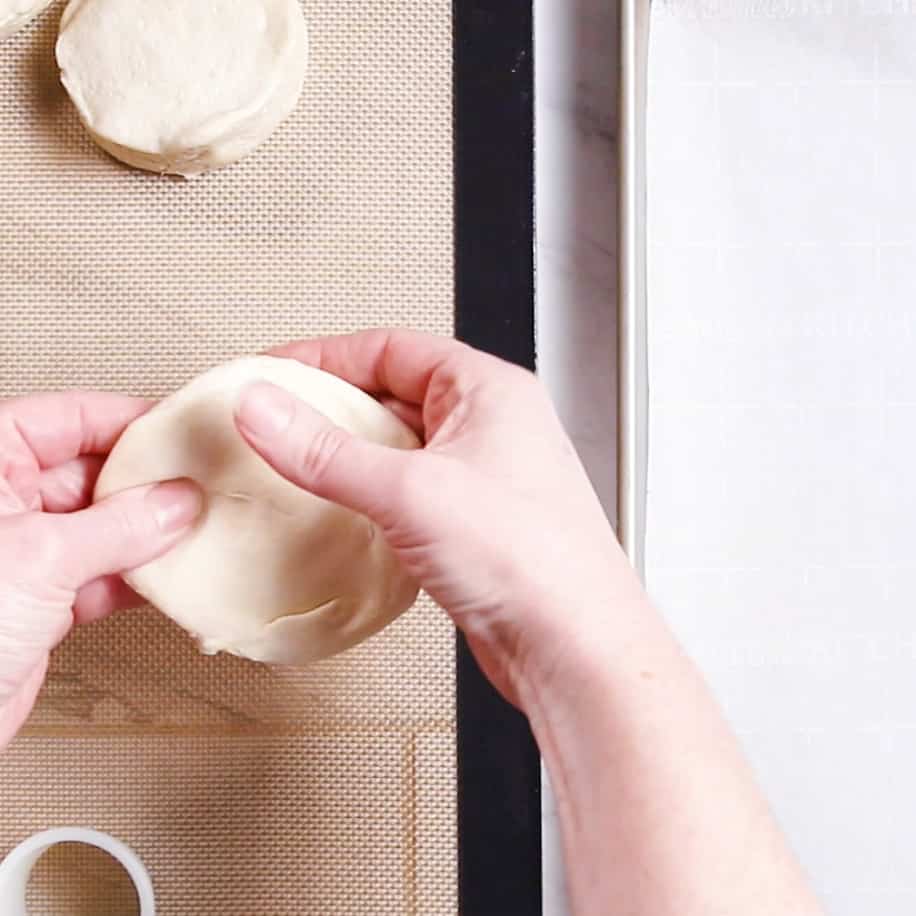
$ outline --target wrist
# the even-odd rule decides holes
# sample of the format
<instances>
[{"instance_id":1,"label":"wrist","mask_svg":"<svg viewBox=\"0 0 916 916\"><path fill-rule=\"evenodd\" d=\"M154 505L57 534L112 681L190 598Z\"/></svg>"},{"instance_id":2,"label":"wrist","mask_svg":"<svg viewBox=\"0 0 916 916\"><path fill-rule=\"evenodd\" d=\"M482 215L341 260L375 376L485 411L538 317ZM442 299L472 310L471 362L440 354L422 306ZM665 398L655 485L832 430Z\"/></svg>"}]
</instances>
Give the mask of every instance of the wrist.
<instances>
[{"instance_id":1,"label":"wrist","mask_svg":"<svg viewBox=\"0 0 916 916\"><path fill-rule=\"evenodd\" d=\"M530 716L537 716L537 706L553 707L567 702L582 705L584 692L605 691L615 679L639 674L662 647L668 651L674 642L663 621L651 603L637 575L622 552L618 551L609 563L588 578L581 577L575 592L551 596L542 591L519 616L524 637L519 643L518 688L524 711Z\"/></svg>"}]
</instances>

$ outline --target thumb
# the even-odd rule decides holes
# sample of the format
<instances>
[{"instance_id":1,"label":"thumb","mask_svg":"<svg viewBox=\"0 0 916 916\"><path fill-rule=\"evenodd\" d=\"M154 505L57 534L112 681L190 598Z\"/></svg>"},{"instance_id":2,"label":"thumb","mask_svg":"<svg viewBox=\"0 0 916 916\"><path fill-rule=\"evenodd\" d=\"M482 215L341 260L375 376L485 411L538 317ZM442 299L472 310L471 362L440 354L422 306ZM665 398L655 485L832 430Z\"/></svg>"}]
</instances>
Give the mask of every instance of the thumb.
<instances>
[{"instance_id":1,"label":"thumb","mask_svg":"<svg viewBox=\"0 0 916 916\"><path fill-rule=\"evenodd\" d=\"M77 513L39 516L48 527L51 540L62 548L58 568L59 584L75 590L102 576L123 572L151 562L170 548L182 537L201 511L202 497L200 490L191 482L182 480L131 489L115 495Z\"/></svg>"},{"instance_id":2,"label":"thumb","mask_svg":"<svg viewBox=\"0 0 916 916\"><path fill-rule=\"evenodd\" d=\"M384 505L390 501L406 468L405 452L362 439L333 424L330 420L285 390L271 384L258 382L245 389L236 414L236 421L240 432L253 448L283 477L314 494L363 514L384 525Z\"/></svg>"}]
</instances>

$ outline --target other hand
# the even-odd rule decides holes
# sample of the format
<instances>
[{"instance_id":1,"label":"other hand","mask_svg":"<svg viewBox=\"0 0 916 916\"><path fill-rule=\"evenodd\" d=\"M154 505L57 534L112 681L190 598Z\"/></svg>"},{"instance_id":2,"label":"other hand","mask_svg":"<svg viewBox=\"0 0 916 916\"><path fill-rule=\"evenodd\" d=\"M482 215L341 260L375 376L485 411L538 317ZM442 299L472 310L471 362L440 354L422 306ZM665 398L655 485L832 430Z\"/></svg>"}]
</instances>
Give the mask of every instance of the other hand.
<instances>
[{"instance_id":1,"label":"other hand","mask_svg":"<svg viewBox=\"0 0 916 916\"><path fill-rule=\"evenodd\" d=\"M125 427L150 406L144 401L102 393L70 392L0 401L0 748L10 740L29 714L44 678L50 653L75 624L95 620L117 609L142 603L116 574L150 561L174 545L197 515L201 504L198 490L184 481L134 489L90 507L94 484L104 458Z\"/></svg>"}]
</instances>

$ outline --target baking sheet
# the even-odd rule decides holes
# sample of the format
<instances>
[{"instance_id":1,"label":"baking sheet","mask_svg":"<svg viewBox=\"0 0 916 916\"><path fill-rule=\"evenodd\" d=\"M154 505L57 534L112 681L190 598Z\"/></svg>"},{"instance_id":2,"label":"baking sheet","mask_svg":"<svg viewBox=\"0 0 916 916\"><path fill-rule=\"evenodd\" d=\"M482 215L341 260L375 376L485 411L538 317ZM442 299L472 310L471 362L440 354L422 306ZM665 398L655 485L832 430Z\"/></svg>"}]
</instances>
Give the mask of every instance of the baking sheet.
<instances>
[{"instance_id":1,"label":"baking sheet","mask_svg":"<svg viewBox=\"0 0 916 916\"><path fill-rule=\"evenodd\" d=\"M793 843L831 914L908 914L916 911L910 813L916 793L916 669L914 651L916 457L916 157L916 15L908 3L827 0L683 0L652 4L648 115L648 257L649 455L646 557L649 587L710 680L742 738Z\"/></svg>"},{"instance_id":2,"label":"baking sheet","mask_svg":"<svg viewBox=\"0 0 916 916\"><path fill-rule=\"evenodd\" d=\"M58 83L51 50L61 9L57 3L0 53L0 396L51 388L98 387L159 397L215 363L289 339L377 325L404 325L445 333L453 330L452 7L439 0L397 6L378 0L304 0L311 34L310 75L298 111L258 153L232 168L190 183L127 170L92 147ZM183 634L153 611L129 614L77 632L55 655L48 684L26 729L0 760L0 849L6 850L30 833L54 825L86 825L113 833L134 847L152 871L161 914L448 914L456 912L454 631L444 615L424 600L386 632L346 655L302 671L271 669L227 657L203 658Z\"/></svg>"},{"instance_id":3,"label":"baking sheet","mask_svg":"<svg viewBox=\"0 0 916 916\"><path fill-rule=\"evenodd\" d=\"M618 236L617 381L616 528L621 545L637 571L643 575L644 566L648 404L646 302L646 113L648 70L649 0L621 0L619 46L620 52L618 151Z\"/></svg>"}]
</instances>

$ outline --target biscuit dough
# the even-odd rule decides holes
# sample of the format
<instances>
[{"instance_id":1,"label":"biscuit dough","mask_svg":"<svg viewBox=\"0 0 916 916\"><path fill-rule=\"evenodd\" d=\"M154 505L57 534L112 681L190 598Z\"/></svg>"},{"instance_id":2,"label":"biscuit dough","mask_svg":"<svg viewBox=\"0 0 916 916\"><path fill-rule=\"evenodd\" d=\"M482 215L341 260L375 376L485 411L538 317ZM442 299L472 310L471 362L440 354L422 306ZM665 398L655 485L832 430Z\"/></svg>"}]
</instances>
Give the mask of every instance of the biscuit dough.
<instances>
[{"instance_id":1,"label":"biscuit dough","mask_svg":"<svg viewBox=\"0 0 916 916\"><path fill-rule=\"evenodd\" d=\"M49 5L50 0L0 0L0 40L7 38L22 28Z\"/></svg>"},{"instance_id":2,"label":"biscuit dough","mask_svg":"<svg viewBox=\"0 0 916 916\"><path fill-rule=\"evenodd\" d=\"M141 169L193 176L239 160L262 143L297 106L306 70L307 48L306 27L298 0L70 0L62 18L56 52L62 80L94 142L118 159Z\"/></svg>"},{"instance_id":3,"label":"biscuit dough","mask_svg":"<svg viewBox=\"0 0 916 916\"><path fill-rule=\"evenodd\" d=\"M364 517L309 494L280 477L244 441L234 425L234 409L244 388L254 380L266 380L285 388L352 433L392 447L408 449L420 446L410 428L367 394L332 375L287 359L256 357L232 362L207 372L153 408L125 431L103 468L96 487L97 500L129 487L175 478L193 478L204 490L204 511L192 532L165 556L124 576L132 588L197 637L204 653L224 651L265 662L298 665L341 652L381 629L413 603L418 588L407 576L376 526Z\"/></svg>"}]
</instances>

